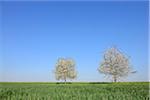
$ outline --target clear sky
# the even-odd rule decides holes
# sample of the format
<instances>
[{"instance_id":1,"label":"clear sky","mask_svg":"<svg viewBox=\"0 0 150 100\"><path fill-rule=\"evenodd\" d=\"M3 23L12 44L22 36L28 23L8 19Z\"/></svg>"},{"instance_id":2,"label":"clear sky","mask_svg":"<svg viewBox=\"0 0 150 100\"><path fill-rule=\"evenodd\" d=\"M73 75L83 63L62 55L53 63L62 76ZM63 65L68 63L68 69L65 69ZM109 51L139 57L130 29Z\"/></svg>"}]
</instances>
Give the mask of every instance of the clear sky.
<instances>
[{"instance_id":1,"label":"clear sky","mask_svg":"<svg viewBox=\"0 0 150 100\"><path fill-rule=\"evenodd\" d=\"M114 45L121 49L124 53L131 57L130 59L134 69L138 73L131 75L122 81L148 81L148 2L114 2L116 1L108 2L103 1L99 2L66 2L68 1L60 2L56 2L1 2L1 8L0 14L1 22L0 29L1 33L0 62L0 81L55 81L53 70L56 62L59 57L71 57L76 61L76 65L78 73L78 78L74 81L110 81L105 79L103 74L99 74L97 70L103 54L105 50Z\"/></svg>"}]
</instances>

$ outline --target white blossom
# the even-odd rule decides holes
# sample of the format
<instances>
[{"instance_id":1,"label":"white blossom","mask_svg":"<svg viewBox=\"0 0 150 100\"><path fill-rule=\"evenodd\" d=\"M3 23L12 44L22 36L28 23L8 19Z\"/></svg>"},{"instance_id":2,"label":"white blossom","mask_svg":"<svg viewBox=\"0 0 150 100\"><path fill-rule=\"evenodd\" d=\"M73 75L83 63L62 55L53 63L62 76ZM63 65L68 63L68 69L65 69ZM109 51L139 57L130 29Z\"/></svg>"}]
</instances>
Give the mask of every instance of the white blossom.
<instances>
[{"instance_id":1,"label":"white blossom","mask_svg":"<svg viewBox=\"0 0 150 100\"><path fill-rule=\"evenodd\" d=\"M100 64L100 67L98 68L99 72L112 77L113 81L116 82L119 78L123 77L128 76L129 73L132 73L131 70L132 69L129 61L129 58L126 56L115 47L113 47L109 49L104 53L103 59Z\"/></svg>"},{"instance_id":2,"label":"white blossom","mask_svg":"<svg viewBox=\"0 0 150 100\"><path fill-rule=\"evenodd\" d=\"M75 63L73 59L71 59L59 58L57 62L55 67L56 69L55 70L55 74L56 80L64 80L66 82L67 79L75 79L77 77L77 73L75 69Z\"/></svg>"}]
</instances>

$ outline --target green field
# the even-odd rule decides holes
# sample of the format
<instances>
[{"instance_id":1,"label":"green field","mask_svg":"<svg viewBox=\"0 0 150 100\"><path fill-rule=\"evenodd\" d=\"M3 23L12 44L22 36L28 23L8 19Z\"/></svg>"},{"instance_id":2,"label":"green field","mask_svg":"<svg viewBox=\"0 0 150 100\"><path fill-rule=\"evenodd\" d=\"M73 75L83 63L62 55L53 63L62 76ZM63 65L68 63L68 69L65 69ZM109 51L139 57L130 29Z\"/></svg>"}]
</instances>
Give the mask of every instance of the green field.
<instances>
[{"instance_id":1,"label":"green field","mask_svg":"<svg viewBox=\"0 0 150 100\"><path fill-rule=\"evenodd\" d=\"M128 83L130 82L112 83L74 83L66 84L46 83L2 83L1 81L0 86L0 100L149 100L149 83L147 82L136 82Z\"/></svg>"}]
</instances>

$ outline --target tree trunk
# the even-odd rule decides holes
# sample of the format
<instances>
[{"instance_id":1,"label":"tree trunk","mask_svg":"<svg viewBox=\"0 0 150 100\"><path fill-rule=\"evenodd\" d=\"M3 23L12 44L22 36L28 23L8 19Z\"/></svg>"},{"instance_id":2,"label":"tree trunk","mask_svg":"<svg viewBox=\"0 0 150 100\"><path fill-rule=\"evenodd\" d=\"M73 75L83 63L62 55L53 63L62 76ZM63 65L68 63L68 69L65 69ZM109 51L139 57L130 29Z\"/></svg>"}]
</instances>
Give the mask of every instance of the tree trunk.
<instances>
[{"instance_id":1,"label":"tree trunk","mask_svg":"<svg viewBox=\"0 0 150 100\"><path fill-rule=\"evenodd\" d=\"M66 77L64 81L65 83L66 85Z\"/></svg>"},{"instance_id":2,"label":"tree trunk","mask_svg":"<svg viewBox=\"0 0 150 100\"><path fill-rule=\"evenodd\" d=\"M114 82L117 82L117 80L118 79L114 78Z\"/></svg>"},{"instance_id":3,"label":"tree trunk","mask_svg":"<svg viewBox=\"0 0 150 100\"><path fill-rule=\"evenodd\" d=\"M117 78L115 74L113 77L113 82L117 82Z\"/></svg>"}]
</instances>

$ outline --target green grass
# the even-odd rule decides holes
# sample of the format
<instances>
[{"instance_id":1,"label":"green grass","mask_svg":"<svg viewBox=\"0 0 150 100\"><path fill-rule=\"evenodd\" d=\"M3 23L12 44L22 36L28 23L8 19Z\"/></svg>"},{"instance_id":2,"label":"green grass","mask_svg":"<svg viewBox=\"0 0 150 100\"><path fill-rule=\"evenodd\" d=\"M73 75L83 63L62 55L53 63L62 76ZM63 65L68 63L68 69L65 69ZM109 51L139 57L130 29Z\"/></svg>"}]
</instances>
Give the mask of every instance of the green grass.
<instances>
[{"instance_id":1,"label":"green grass","mask_svg":"<svg viewBox=\"0 0 150 100\"><path fill-rule=\"evenodd\" d=\"M149 82L135 82L129 83L131 82L110 83L74 83L66 84L46 83L39 83L41 82L35 83L13 83L1 82L0 85L0 100L148 100L150 99L148 93L149 95Z\"/></svg>"}]
</instances>

